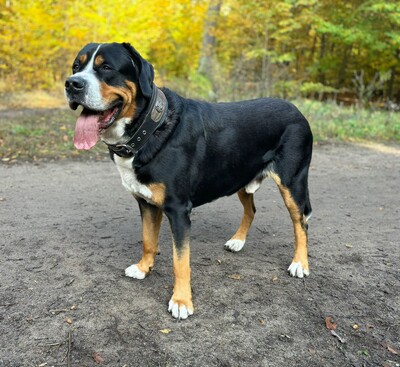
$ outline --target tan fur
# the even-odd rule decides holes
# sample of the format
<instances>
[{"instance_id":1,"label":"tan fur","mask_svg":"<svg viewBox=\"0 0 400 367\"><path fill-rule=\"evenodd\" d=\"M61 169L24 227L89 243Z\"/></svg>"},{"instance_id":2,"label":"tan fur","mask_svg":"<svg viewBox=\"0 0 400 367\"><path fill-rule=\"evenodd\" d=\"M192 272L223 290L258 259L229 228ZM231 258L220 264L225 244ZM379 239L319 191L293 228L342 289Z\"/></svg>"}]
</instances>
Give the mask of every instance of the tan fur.
<instances>
[{"instance_id":1,"label":"tan fur","mask_svg":"<svg viewBox=\"0 0 400 367\"><path fill-rule=\"evenodd\" d=\"M165 198L166 188L164 184L160 183L153 183L148 185L149 190L153 193L151 199L154 204L159 207L160 207L164 204Z\"/></svg>"},{"instance_id":2,"label":"tan fur","mask_svg":"<svg viewBox=\"0 0 400 367\"><path fill-rule=\"evenodd\" d=\"M103 56L99 55L97 56L96 57L94 61L94 65L98 67L99 66L104 62L104 60Z\"/></svg>"},{"instance_id":3,"label":"tan fur","mask_svg":"<svg viewBox=\"0 0 400 367\"><path fill-rule=\"evenodd\" d=\"M291 219L293 223L295 239L295 246L294 253L293 262L300 263L302 267L305 271L309 271L307 248L307 241L308 243L307 233L305 229L305 221L304 216L300 215L299 209L291 194L289 189L282 184L279 176L275 173L271 173L270 175L274 180L278 186L279 189L285 204L290 214Z\"/></svg>"},{"instance_id":4,"label":"tan fur","mask_svg":"<svg viewBox=\"0 0 400 367\"><path fill-rule=\"evenodd\" d=\"M158 240L162 219L162 211L158 208L150 209L146 207L142 207L142 245L143 251L142 258L137 265L140 271L144 273L148 274L154 266L155 258L159 250L158 247Z\"/></svg>"},{"instance_id":5,"label":"tan fur","mask_svg":"<svg viewBox=\"0 0 400 367\"><path fill-rule=\"evenodd\" d=\"M101 83L101 95L104 97L102 98L110 103L115 102L118 98L122 99L123 105L121 113L119 118L123 118L125 117L129 118L133 117L136 110L135 99L137 91L135 84L129 81L126 81L127 87L116 87L110 86L105 83Z\"/></svg>"},{"instance_id":6,"label":"tan fur","mask_svg":"<svg viewBox=\"0 0 400 367\"><path fill-rule=\"evenodd\" d=\"M232 236L231 240L237 239L245 241L250 227L254 218L255 212L255 208L254 203L253 194L249 194L243 189L237 193L240 200L243 206L244 211L241 223L236 233Z\"/></svg>"},{"instance_id":7,"label":"tan fur","mask_svg":"<svg viewBox=\"0 0 400 367\"><path fill-rule=\"evenodd\" d=\"M191 288L190 283L191 274L190 263L190 252L189 243L187 242L180 251L177 250L175 244L173 244L173 259L174 281L174 290L172 298L172 301L180 306L185 305L187 309L193 312L193 308Z\"/></svg>"},{"instance_id":8,"label":"tan fur","mask_svg":"<svg viewBox=\"0 0 400 367\"><path fill-rule=\"evenodd\" d=\"M83 64L86 62L88 56L86 55L88 54L84 54L80 56L79 59L80 63Z\"/></svg>"}]
</instances>

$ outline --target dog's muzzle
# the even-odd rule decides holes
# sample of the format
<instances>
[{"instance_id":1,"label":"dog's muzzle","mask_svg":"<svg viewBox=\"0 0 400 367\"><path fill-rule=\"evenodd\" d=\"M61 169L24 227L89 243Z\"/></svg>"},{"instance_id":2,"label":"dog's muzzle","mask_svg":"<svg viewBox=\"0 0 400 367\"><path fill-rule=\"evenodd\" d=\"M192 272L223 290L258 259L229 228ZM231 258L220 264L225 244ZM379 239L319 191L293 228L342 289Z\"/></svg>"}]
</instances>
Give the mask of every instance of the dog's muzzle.
<instances>
[{"instance_id":1,"label":"dog's muzzle","mask_svg":"<svg viewBox=\"0 0 400 367\"><path fill-rule=\"evenodd\" d=\"M65 85L65 90L67 97L71 100L73 100L82 96L86 90L87 84L86 80L81 77L77 76L72 76L66 80Z\"/></svg>"}]
</instances>

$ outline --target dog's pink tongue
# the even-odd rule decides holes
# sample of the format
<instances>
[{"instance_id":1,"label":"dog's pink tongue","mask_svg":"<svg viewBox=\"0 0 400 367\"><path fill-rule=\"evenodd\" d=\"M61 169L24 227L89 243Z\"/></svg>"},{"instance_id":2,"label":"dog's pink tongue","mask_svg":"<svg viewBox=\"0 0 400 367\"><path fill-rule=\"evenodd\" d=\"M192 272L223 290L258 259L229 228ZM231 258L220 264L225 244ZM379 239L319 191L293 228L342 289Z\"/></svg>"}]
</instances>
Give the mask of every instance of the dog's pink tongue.
<instances>
[{"instance_id":1,"label":"dog's pink tongue","mask_svg":"<svg viewBox=\"0 0 400 367\"><path fill-rule=\"evenodd\" d=\"M90 150L97 142L99 138L99 128L98 123L99 117L94 114L86 114L82 113L78 118L76 122L75 132L74 139L74 146L78 149Z\"/></svg>"}]
</instances>

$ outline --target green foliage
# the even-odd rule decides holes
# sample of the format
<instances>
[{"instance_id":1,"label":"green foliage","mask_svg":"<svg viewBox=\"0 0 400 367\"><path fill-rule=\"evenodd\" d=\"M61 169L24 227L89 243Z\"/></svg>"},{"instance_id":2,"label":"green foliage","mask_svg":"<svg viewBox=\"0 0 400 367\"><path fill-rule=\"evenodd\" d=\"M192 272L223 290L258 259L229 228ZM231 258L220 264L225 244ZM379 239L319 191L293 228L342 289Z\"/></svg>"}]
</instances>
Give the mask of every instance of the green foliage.
<instances>
[{"instance_id":1,"label":"green foliage","mask_svg":"<svg viewBox=\"0 0 400 367\"><path fill-rule=\"evenodd\" d=\"M308 96L321 95L325 93L333 94L339 92L335 88L321 84L321 83L310 82L306 82L301 85L300 90L301 94L304 96Z\"/></svg>"}]
</instances>

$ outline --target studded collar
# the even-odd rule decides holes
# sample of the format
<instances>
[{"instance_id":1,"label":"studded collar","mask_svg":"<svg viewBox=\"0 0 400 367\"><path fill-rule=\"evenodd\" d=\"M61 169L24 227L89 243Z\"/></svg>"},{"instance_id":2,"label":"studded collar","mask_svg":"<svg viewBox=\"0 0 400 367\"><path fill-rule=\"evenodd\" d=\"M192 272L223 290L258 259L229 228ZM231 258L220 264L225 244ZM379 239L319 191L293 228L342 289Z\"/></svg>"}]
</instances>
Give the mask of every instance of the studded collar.
<instances>
[{"instance_id":1,"label":"studded collar","mask_svg":"<svg viewBox=\"0 0 400 367\"><path fill-rule=\"evenodd\" d=\"M147 142L151 136L164 122L167 116L168 108L168 103L164 94L157 86L153 84L153 93L148 107L145 113L145 116L136 131L125 143L119 144L110 144L106 143L108 149L117 155L124 158L129 158L135 155Z\"/></svg>"}]
</instances>

